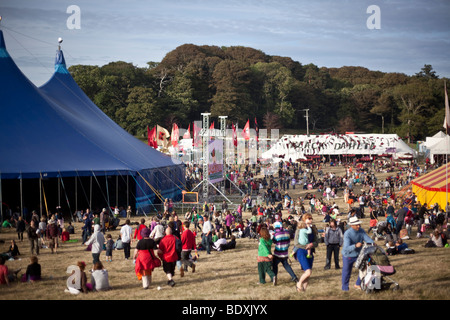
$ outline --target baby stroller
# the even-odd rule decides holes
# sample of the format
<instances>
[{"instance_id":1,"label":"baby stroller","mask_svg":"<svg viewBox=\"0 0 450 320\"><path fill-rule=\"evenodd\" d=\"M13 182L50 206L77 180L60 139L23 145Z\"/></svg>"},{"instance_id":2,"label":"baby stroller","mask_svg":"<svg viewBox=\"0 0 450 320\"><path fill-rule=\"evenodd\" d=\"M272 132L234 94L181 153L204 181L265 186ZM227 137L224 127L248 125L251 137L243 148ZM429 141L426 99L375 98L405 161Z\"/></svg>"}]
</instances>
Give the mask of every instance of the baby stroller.
<instances>
[{"instance_id":1,"label":"baby stroller","mask_svg":"<svg viewBox=\"0 0 450 320\"><path fill-rule=\"evenodd\" d=\"M355 263L355 267L359 269L359 276L361 280L361 289L367 293L371 293L377 290L387 290L394 284L393 290L399 290L400 285L388 276L395 274L395 269L390 263L387 255L383 249L375 244L369 244L365 243Z\"/></svg>"}]
</instances>

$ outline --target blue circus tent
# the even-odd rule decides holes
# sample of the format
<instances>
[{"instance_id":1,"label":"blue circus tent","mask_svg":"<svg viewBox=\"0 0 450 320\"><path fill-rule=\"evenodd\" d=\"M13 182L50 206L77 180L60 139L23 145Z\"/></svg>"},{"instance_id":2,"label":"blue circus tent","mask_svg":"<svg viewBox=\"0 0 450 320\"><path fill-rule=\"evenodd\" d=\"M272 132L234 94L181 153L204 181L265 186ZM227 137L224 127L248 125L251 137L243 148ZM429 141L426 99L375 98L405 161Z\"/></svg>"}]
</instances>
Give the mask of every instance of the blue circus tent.
<instances>
[{"instance_id":1,"label":"blue circus tent","mask_svg":"<svg viewBox=\"0 0 450 320\"><path fill-rule=\"evenodd\" d=\"M63 52L58 48L56 55L55 72L49 81L39 88L29 81L16 65L6 49L2 31L0 30L0 146L2 153L0 160L0 179L23 179L81 177L126 176L131 177L135 184L136 209L141 209L148 212L154 202L158 202L165 198L180 200L185 183L184 164L148 146L125 131L108 117L90 100L76 83L66 68Z\"/></svg>"}]
</instances>

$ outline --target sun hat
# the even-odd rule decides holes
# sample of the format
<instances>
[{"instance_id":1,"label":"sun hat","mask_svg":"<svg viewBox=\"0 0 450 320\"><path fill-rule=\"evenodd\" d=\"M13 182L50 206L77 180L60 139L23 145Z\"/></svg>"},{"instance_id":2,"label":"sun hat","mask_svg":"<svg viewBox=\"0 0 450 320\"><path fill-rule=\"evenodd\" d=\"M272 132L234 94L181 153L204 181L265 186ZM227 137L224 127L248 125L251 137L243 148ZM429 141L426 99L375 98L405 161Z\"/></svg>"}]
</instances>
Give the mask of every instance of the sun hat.
<instances>
[{"instance_id":1,"label":"sun hat","mask_svg":"<svg viewBox=\"0 0 450 320\"><path fill-rule=\"evenodd\" d=\"M356 217L350 217L349 220L348 225L357 225L363 223Z\"/></svg>"}]
</instances>

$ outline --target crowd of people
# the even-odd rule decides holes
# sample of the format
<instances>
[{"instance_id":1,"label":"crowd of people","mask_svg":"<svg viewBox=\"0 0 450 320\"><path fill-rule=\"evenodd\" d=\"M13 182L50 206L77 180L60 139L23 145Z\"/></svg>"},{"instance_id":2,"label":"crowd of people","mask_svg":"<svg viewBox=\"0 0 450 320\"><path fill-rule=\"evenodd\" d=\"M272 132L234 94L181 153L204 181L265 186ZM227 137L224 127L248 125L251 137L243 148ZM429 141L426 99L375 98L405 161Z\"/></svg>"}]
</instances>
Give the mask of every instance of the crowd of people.
<instances>
[{"instance_id":1,"label":"crowd of people","mask_svg":"<svg viewBox=\"0 0 450 320\"><path fill-rule=\"evenodd\" d=\"M237 239L248 238L258 240L257 269L260 284L264 284L268 275L272 284L277 285L280 262L300 293L307 290L313 269L316 248L320 245L326 246L325 269L342 269L342 291L348 291L352 269L363 243L373 243L379 234L384 237L388 254L412 253L405 241L413 237L413 227L417 227L416 238L421 238L430 229L427 247L442 247L447 245L448 234L447 225L450 207L442 208L435 204L429 209L427 205L418 203L414 194L406 193L400 197L396 195L410 180L425 172L424 168L413 166L394 170L383 163L372 162L356 166L348 165L342 176L327 171L318 163L302 164L290 161L280 161L276 175L261 175L262 170L258 165L248 166L241 172L232 168L226 174L245 194L236 209L229 209L226 200L221 205L205 202L199 207L194 207L183 215L178 215L171 200L167 199L162 212L147 221L144 217L133 227L130 211L128 207L125 223L120 225L114 220L115 216L106 209L93 213L88 210L77 214L78 221L82 223L81 242L92 253L91 282L87 281L85 261L79 261L77 265L80 270L80 284L77 290L84 293L111 289L108 272L101 261L112 262L118 251L127 260L133 260L135 274L145 290L151 287L153 270L161 267L167 278L167 286L174 287L177 273L182 277L190 270L194 274L198 261L198 255L202 250L207 256L213 251L224 251L236 248ZM8 283L17 277L18 270L11 271L6 268L5 261L17 258L21 253L16 242L23 242L24 234L28 237L31 260L30 266L21 281L38 281L41 277L41 269L37 258L42 248L48 248L56 255L61 243L69 240L73 230L71 222L65 223L62 213L58 211L54 214L40 217L35 211L28 223L21 216L7 221L17 230L17 240L12 240L9 251L1 254L0 283ZM384 180L378 180L377 175L380 171L393 173ZM361 227L362 219L370 219L370 226L367 232ZM199 179L201 172L192 166L190 173ZM292 260L299 264L302 274L297 276ZM119 232L117 239L113 239L110 231L116 228ZM292 197L296 188L302 190L302 196ZM386 222L385 234L381 234L380 222ZM321 222L325 227L318 229L314 220ZM337 206L338 199L343 199L344 206ZM359 277L353 287L360 288ZM248 211L250 218L244 217Z\"/></svg>"}]
</instances>

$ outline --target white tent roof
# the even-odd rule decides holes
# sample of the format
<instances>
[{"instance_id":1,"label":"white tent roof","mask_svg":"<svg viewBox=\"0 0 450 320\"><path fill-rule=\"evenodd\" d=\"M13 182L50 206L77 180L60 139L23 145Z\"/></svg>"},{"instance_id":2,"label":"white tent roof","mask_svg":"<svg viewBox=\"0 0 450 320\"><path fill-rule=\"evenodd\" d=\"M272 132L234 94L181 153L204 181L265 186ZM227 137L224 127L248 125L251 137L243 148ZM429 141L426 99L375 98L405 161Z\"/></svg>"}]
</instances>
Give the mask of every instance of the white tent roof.
<instances>
[{"instance_id":1,"label":"white tent roof","mask_svg":"<svg viewBox=\"0 0 450 320\"><path fill-rule=\"evenodd\" d=\"M434 155L435 154L450 154L450 136L445 136L444 134L444 138L440 138L438 142L429 147L430 151L430 154Z\"/></svg>"},{"instance_id":2,"label":"white tent roof","mask_svg":"<svg viewBox=\"0 0 450 320\"><path fill-rule=\"evenodd\" d=\"M432 137L435 138L441 138L446 137L446 134L444 132L440 131L439 131Z\"/></svg>"},{"instance_id":3,"label":"white tent roof","mask_svg":"<svg viewBox=\"0 0 450 320\"><path fill-rule=\"evenodd\" d=\"M425 143L424 143L426 148L430 149L431 147L432 146L436 144L442 140L442 139L446 137L446 134L441 131L438 131L434 136L430 137L426 137Z\"/></svg>"}]
</instances>

